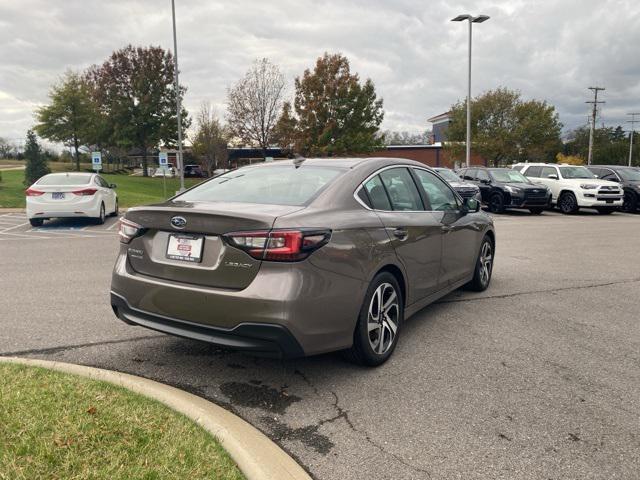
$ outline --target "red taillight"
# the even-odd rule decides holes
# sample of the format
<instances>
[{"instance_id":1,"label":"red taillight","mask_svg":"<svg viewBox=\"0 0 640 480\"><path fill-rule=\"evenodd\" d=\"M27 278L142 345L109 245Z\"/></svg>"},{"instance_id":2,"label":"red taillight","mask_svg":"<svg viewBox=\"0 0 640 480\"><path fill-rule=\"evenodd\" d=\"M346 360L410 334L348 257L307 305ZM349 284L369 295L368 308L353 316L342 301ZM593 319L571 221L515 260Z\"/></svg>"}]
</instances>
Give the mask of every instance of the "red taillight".
<instances>
[{"instance_id":1,"label":"red taillight","mask_svg":"<svg viewBox=\"0 0 640 480\"><path fill-rule=\"evenodd\" d=\"M81 196L89 196L94 195L97 191L97 189L93 188L88 188L84 189L78 190L71 192L76 195Z\"/></svg>"},{"instance_id":2,"label":"red taillight","mask_svg":"<svg viewBox=\"0 0 640 480\"><path fill-rule=\"evenodd\" d=\"M127 244L134 238L141 235L145 232L144 228L136 223L131 221L124 218L120 218L119 232L120 240L123 243Z\"/></svg>"},{"instance_id":3,"label":"red taillight","mask_svg":"<svg viewBox=\"0 0 640 480\"><path fill-rule=\"evenodd\" d=\"M36 190L31 188L28 188L25 192L26 196L40 196L44 194L46 192Z\"/></svg>"},{"instance_id":4,"label":"red taillight","mask_svg":"<svg viewBox=\"0 0 640 480\"><path fill-rule=\"evenodd\" d=\"M279 261L298 261L307 257L314 251L326 244L330 240L331 230L317 229L310 230L285 230L234 232L224 235L225 239L232 245L245 251L252 257L260 260Z\"/></svg>"}]
</instances>

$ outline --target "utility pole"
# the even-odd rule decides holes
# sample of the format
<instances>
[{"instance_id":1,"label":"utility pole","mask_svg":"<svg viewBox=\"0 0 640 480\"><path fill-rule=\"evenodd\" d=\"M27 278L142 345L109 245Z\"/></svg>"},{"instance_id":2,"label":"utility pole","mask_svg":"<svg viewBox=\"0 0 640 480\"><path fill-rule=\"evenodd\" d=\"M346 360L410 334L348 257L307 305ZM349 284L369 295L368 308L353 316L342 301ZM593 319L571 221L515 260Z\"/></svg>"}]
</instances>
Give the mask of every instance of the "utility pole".
<instances>
[{"instance_id":1,"label":"utility pole","mask_svg":"<svg viewBox=\"0 0 640 480\"><path fill-rule=\"evenodd\" d=\"M593 109L592 111L589 141L588 160L588 165L591 165L592 161L593 148L594 134L597 111L598 104L603 104L607 102L602 101L598 101L598 92L606 90L604 87L587 87L594 92L594 101L589 101L584 103L593 104Z\"/></svg>"},{"instance_id":2,"label":"utility pole","mask_svg":"<svg viewBox=\"0 0 640 480\"><path fill-rule=\"evenodd\" d=\"M628 165L630 168L632 165L633 143L634 132L635 128L635 123L639 123L640 121L635 119L636 116L640 115L640 113L629 113L626 115L631 115L632 119L628 121L627 122L627 123L631 123L630 140L629 156Z\"/></svg>"},{"instance_id":3,"label":"utility pole","mask_svg":"<svg viewBox=\"0 0 640 480\"><path fill-rule=\"evenodd\" d=\"M174 52L174 66L175 74L174 81L176 96L177 119L178 133L178 152L177 165L180 176L180 192L185 191L184 176L183 154L182 135L181 103L180 95L178 65L177 40L176 30L175 9L175 1L171 0L172 12L173 30Z\"/></svg>"}]
</instances>

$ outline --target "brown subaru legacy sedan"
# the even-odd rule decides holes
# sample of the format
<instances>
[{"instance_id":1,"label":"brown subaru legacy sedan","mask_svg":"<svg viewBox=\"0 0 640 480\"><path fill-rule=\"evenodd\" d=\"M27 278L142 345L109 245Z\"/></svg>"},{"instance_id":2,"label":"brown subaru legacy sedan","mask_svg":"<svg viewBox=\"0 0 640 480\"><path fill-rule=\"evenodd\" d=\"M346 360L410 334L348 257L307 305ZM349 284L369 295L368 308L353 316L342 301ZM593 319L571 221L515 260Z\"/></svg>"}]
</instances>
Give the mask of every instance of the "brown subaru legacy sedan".
<instances>
[{"instance_id":1,"label":"brown subaru legacy sedan","mask_svg":"<svg viewBox=\"0 0 640 480\"><path fill-rule=\"evenodd\" d=\"M259 354L289 358L344 349L349 359L365 365L379 365L388 359L397 344L405 318L460 286L481 292L489 286L495 251L494 225L473 198L463 200L435 171L415 161L384 158L286 160L247 166L210 179L161 204L130 209L122 219L119 232L122 245L112 276L111 301L115 314L125 322L184 337Z\"/></svg>"}]
</instances>

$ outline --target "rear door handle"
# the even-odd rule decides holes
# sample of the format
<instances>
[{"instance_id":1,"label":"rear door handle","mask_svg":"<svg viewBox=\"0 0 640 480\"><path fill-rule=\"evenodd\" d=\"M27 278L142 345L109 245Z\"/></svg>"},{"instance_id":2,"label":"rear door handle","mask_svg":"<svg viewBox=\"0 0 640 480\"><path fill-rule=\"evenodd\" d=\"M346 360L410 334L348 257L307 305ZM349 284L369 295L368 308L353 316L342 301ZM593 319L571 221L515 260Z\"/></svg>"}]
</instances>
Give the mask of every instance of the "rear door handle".
<instances>
[{"instance_id":1,"label":"rear door handle","mask_svg":"<svg viewBox=\"0 0 640 480\"><path fill-rule=\"evenodd\" d=\"M394 229L393 234L395 237L402 241L407 239L408 235L408 229L399 227Z\"/></svg>"},{"instance_id":2,"label":"rear door handle","mask_svg":"<svg viewBox=\"0 0 640 480\"><path fill-rule=\"evenodd\" d=\"M453 227L444 225L441 228L441 230L445 233L451 232L453 229Z\"/></svg>"}]
</instances>

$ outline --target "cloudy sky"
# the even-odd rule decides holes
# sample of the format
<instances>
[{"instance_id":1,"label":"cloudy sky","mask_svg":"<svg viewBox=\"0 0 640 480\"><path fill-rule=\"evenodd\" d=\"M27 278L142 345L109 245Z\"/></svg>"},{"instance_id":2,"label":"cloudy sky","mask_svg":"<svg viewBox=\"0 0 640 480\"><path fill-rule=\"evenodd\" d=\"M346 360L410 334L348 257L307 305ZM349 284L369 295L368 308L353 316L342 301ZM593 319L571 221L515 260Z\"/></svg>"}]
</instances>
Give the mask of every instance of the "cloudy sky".
<instances>
[{"instance_id":1,"label":"cloudy sky","mask_svg":"<svg viewBox=\"0 0 640 480\"><path fill-rule=\"evenodd\" d=\"M429 126L426 119L442 112L466 94L467 25L448 21L459 13L488 14L492 19L474 27L473 95L500 85L519 90L525 98L545 99L556 106L566 130L586 123L590 93L586 87L596 84L606 87L600 121L612 126L626 122L626 112L640 111L640 2L628 0L507 0L503 1L399 0L276 0L260 1L176 0L181 82L187 86L186 107L194 114L202 101L209 101L224 115L226 89L241 76L256 57L267 57L280 66L289 83L289 94L293 94L293 81L324 52L341 52L350 59L353 70L374 81L386 111L383 128L418 132ZM67 69L82 69L94 63L101 63L112 51L128 44L172 46L170 0L0 0L0 136L19 142L33 122L33 109L47 101L48 87Z\"/></svg>"}]
</instances>

